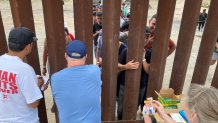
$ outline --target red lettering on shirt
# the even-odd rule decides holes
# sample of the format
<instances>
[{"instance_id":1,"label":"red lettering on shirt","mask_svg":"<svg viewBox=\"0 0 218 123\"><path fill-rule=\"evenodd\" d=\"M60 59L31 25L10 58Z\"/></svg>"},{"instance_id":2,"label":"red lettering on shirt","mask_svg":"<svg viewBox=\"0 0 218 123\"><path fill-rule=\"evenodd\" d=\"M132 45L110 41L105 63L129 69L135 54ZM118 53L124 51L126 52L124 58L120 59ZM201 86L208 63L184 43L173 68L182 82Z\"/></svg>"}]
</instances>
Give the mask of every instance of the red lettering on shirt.
<instances>
[{"instance_id":1,"label":"red lettering on shirt","mask_svg":"<svg viewBox=\"0 0 218 123\"><path fill-rule=\"evenodd\" d=\"M8 81L8 72L4 71L2 74L1 79L3 81Z\"/></svg>"},{"instance_id":2,"label":"red lettering on shirt","mask_svg":"<svg viewBox=\"0 0 218 123\"><path fill-rule=\"evenodd\" d=\"M0 93L4 94L2 95L7 95L2 97L4 98L2 99L8 99L8 94L16 94L18 93L18 89L16 80L17 74L1 70L0 71ZM7 98L5 97L7 96Z\"/></svg>"},{"instance_id":3,"label":"red lettering on shirt","mask_svg":"<svg viewBox=\"0 0 218 123\"><path fill-rule=\"evenodd\" d=\"M16 91L18 88L16 84L17 83L9 83L10 87L10 88L12 91Z\"/></svg>"},{"instance_id":4,"label":"red lettering on shirt","mask_svg":"<svg viewBox=\"0 0 218 123\"><path fill-rule=\"evenodd\" d=\"M16 80L16 74L10 73L9 76L9 80L10 82L14 82L15 84Z\"/></svg>"},{"instance_id":5,"label":"red lettering on shirt","mask_svg":"<svg viewBox=\"0 0 218 123\"><path fill-rule=\"evenodd\" d=\"M7 89L7 83L9 82L3 81L2 80L3 86L3 88Z\"/></svg>"}]
</instances>

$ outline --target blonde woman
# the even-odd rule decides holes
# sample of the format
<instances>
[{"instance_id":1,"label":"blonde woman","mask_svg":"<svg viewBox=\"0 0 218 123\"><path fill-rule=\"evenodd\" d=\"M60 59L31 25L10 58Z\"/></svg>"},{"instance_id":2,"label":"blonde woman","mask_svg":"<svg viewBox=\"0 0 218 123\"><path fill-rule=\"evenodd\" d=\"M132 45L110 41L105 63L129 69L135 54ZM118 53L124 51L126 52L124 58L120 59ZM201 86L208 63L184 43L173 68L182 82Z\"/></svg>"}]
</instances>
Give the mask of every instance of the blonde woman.
<instances>
[{"instance_id":1,"label":"blonde woman","mask_svg":"<svg viewBox=\"0 0 218 123\"><path fill-rule=\"evenodd\" d=\"M188 94L188 97L186 101L184 109L189 122L190 123L218 123L218 91L217 89L213 87L209 88L201 85L196 84L192 84L190 87ZM154 103L154 107L155 107L159 116L167 123L174 123L174 122L167 114L163 109L163 107L160 103L155 101ZM147 111L143 111L144 114L144 119L145 123L151 123L151 121L147 114L144 113ZM146 105L145 108L146 110Z\"/></svg>"}]
</instances>

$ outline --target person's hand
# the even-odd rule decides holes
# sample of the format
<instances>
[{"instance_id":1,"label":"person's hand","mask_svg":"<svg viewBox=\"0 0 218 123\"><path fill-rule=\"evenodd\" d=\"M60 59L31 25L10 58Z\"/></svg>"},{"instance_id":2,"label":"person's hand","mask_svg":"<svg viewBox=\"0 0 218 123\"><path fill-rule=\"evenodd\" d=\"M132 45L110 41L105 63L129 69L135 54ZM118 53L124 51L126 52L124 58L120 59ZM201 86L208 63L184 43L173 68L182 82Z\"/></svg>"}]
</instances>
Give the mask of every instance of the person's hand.
<instances>
[{"instance_id":1,"label":"person's hand","mask_svg":"<svg viewBox=\"0 0 218 123\"><path fill-rule=\"evenodd\" d=\"M38 87L41 88L44 83L44 81L42 77L43 76L39 76L37 77L38 79Z\"/></svg>"},{"instance_id":2,"label":"person's hand","mask_svg":"<svg viewBox=\"0 0 218 123\"><path fill-rule=\"evenodd\" d=\"M143 49L143 57L142 55L143 60L142 61L146 60L145 59L146 51L146 49Z\"/></svg>"},{"instance_id":3,"label":"person's hand","mask_svg":"<svg viewBox=\"0 0 218 123\"><path fill-rule=\"evenodd\" d=\"M149 36L149 38L145 40L145 42L144 49L151 48L153 44L154 40L154 36Z\"/></svg>"},{"instance_id":4,"label":"person's hand","mask_svg":"<svg viewBox=\"0 0 218 123\"><path fill-rule=\"evenodd\" d=\"M102 32L102 29L101 28L100 30L96 32L99 34L103 33Z\"/></svg>"},{"instance_id":5,"label":"person's hand","mask_svg":"<svg viewBox=\"0 0 218 123\"><path fill-rule=\"evenodd\" d=\"M144 105L142 113L143 114L144 122L147 123L152 123L152 121L149 115L150 115L148 109L147 105Z\"/></svg>"},{"instance_id":6,"label":"person's hand","mask_svg":"<svg viewBox=\"0 0 218 123\"><path fill-rule=\"evenodd\" d=\"M165 110L162 104L159 102L155 100L153 100L153 103L154 107L156 110L159 116L160 116L163 120L166 115L168 116L168 115Z\"/></svg>"},{"instance_id":7,"label":"person's hand","mask_svg":"<svg viewBox=\"0 0 218 123\"><path fill-rule=\"evenodd\" d=\"M129 61L126 65L126 69L138 69L139 65L139 62L134 62L136 61L133 60Z\"/></svg>"},{"instance_id":8,"label":"person's hand","mask_svg":"<svg viewBox=\"0 0 218 123\"><path fill-rule=\"evenodd\" d=\"M102 58L100 56L96 62L96 66L97 64L100 68L102 65Z\"/></svg>"},{"instance_id":9,"label":"person's hand","mask_svg":"<svg viewBox=\"0 0 218 123\"><path fill-rule=\"evenodd\" d=\"M163 105L159 102L155 100L153 100L153 104L157 112L160 117L161 118L165 121L163 122L170 123L176 123L167 113L164 109Z\"/></svg>"},{"instance_id":10,"label":"person's hand","mask_svg":"<svg viewBox=\"0 0 218 123\"><path fill-rule=\"evenodd\" d=\"M47 72L47 71L46 67L43 67L42 71L42 75L45 76Z\"/></svg>"},{"instance_id":11,"label":"person's hand","mask_svg":"<svg viewBox=\"0 0 218 123\"><path fill-rule=\"evenodd\" d=\"M48 87L48 85L49 83L45 84L43 84L41 88L42 91L45 91Z\"/></svg>"}]
</instances>

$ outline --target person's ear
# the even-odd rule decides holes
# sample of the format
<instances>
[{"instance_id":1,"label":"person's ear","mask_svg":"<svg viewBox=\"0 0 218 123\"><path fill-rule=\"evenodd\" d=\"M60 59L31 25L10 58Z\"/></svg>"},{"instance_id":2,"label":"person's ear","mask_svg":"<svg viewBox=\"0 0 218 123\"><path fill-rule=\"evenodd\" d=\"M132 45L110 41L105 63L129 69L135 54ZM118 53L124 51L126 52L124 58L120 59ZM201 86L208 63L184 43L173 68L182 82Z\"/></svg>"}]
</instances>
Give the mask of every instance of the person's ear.
<instances>
[{"instance_id":1,"label":"person's ear","mask_svg":"<svg viewBox=\"0 0 218 123\"><path fill-rule=\"evenodd\" d=\"M190 123L198 123L197 120L198 122L198 118L196 113L195 112L191 112L190 117Z\"/></svg>"},{"instance_id":2,"label":"person's ear","mask_svg":"<svg viewBox=\"0 0 218 123\"><path fill-rule=\"evenodd\" d=\"M31 51L32 45L33 44L29 44L25 46L24 51L28 53Z\"/></svg>"}]
</instances>

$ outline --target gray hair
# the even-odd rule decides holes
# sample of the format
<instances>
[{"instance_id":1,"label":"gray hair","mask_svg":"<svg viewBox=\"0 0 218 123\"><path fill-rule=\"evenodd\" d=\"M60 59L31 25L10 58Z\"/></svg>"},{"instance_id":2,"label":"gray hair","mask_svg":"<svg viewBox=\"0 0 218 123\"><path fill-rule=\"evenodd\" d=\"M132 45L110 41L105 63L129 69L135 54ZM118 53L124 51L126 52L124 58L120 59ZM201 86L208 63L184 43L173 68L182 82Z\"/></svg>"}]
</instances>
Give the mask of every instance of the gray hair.
<instances>
[{"instance_id":1,"label":"gray hair","mask_svg":"<svg viewBox=\"0 0 218 123\"><path fill-rule=\"evenodd\" d=\"M189 108L192 112L194 111L197 115L199 123L217 123L218 121L218 91L216 88L212 87L211 88L196 84L191 84L188 94L189 98L189 100L188 104Z\"/></svg>"}]
</instances>

